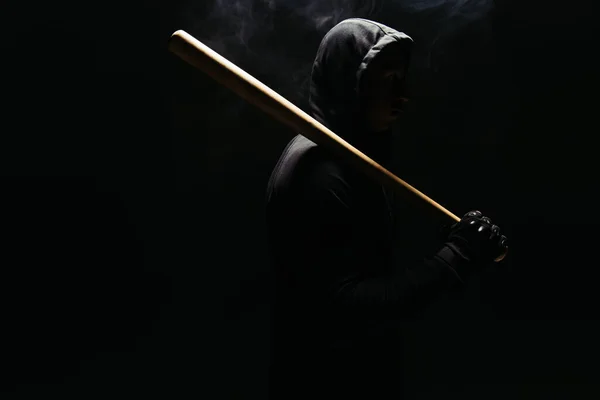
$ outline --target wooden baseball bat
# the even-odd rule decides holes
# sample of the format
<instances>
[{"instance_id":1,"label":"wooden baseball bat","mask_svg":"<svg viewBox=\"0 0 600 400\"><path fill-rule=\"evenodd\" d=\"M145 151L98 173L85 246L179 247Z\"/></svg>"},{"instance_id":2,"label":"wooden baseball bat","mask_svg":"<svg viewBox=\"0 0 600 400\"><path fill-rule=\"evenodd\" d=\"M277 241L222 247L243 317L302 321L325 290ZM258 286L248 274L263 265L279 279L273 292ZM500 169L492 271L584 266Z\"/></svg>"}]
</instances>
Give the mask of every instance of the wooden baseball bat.
<instances>
[{"instance_id":1,"label":"wooden baseball bat","mask_svg":"<svg viewBox=\"0 0 600 400\"><path fill-rule=\"evenodd\" d=\"M212 78L250 103L261 109L272 117L314 142L327 148L361 171L387 186L397 187L399 185L407 189L456 221L460 218L409 184L381 166L299 108L258 80L184 31L179 30L171 35L168 46L170 50L184 60L207 74Z\"/></svg>"},{"instance_id":2,"label":"wooden baseball bat","mask_svg":"<svg viewBox=\"0 0 600 400\"><path fill-rule=\"evenodd\" d=\"M380 165L273 90L183 30L178 30L172 34L168 44L168 49L193 66L199 69L221 84L234 92L245 100L261 109L269 115L314 142L327 148L353 166L384 185L395 189L402 187L420 198L455 221L460 221L459 217L426 195L392 173Z\"/></svg>"}]
</instances>

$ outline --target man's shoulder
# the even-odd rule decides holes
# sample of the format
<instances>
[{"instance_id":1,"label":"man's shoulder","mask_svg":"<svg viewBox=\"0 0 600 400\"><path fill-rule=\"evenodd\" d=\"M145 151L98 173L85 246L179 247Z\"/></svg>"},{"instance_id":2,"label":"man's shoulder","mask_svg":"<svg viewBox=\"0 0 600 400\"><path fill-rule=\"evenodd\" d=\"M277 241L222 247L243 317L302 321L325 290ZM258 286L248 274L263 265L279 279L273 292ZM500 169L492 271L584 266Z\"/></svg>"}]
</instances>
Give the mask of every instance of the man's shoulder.
<instances>
[{"instance_id":1,"label":"man's shoulder","mask_svg":"<svg viewBox=\"0 0 600 400\"><path fill-rule=\"evenodd\" d=\"M281 190L290 189L313 184L322 184L339 178L344 174L341 166L329 152L303 136L298 135L288 143L272 173L270 185Z\"/></svg>"},{"instance_id":2,"label":"man's shoulder","mask_svg":"<svg viewBox=\"0 0 600 400\"><path fill-rule=\"evenodd\" d=\"M340 170L339 165L330 152L305 137L298 135L288 143L281 157L282 164L288 165L296 169L300 169L313 172L320 171L324 172L330 170Z\"/></svg>"}]
</instances>

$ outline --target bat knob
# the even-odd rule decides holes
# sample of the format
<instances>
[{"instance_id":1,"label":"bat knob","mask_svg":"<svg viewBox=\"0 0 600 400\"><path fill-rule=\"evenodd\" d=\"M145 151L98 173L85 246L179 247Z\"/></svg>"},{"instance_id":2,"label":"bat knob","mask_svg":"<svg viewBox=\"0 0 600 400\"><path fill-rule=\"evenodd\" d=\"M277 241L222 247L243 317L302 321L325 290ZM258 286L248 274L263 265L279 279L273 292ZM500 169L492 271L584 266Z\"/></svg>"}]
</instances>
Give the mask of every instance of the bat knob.
<instances>
[{"instance_id":1,"label":"bat knob","mask_svg":"<svg viewBox=\"0 0 600 400\"><path fill-rule=\"evenodd\" d=\"M501 255L494 259L494 262L500 262L506 257L508 250L505 250Z\"/></svg>"},{"instance_id":2,"label":"bat knob","mask_svg":"<svg viewBox=\"0 0 600 400\"><path fill-rule=\"evenodd\" d=\"M506 256L508 252L507 238L503 235L502 234L500 241L500 246L501 246L503 250L501 254L493 261L498 262L499 262L503 260Z\"/></svg>"}]
</instances>

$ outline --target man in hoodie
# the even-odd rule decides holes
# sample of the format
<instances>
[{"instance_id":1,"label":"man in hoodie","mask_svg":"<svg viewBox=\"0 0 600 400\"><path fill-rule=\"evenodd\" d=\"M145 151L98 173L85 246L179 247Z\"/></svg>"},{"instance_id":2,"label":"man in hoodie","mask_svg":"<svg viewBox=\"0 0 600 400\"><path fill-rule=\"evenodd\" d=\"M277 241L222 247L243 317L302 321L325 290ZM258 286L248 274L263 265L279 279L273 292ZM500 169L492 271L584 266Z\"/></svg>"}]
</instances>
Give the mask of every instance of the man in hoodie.
<instances>
[{"instance_id":1,"label":"man in hoodie","mask_svg":"<svg viewBox=\"0 0 600 400\"><path fill-rule=\"evenodd\" d=\"M322 395L326 398L375 398L389 394L401 395L402 366L401 339L398 332L402 318L431 301L436 294L461 282L462 278L506 252L506 238L500 234L500 229L478 211L472 211L451 227L438 251L416 264L407 265L394 258L394 247L411 247L411 243L396 243L394 221L399 216L392 213L390 194L382 186L299 134L286 147L272 174L268 185L266 213L270 247L276 271L276 293L273 324L273 355L270 390L273 399L309 398ZM313 117L385 167L390 158L392 124L398 116L404 102L404 85L412 42L409 36L374 21L355 18L342 21L328 32L320 44L312 70L309 103Z\"/></svg>"}]
</instances>

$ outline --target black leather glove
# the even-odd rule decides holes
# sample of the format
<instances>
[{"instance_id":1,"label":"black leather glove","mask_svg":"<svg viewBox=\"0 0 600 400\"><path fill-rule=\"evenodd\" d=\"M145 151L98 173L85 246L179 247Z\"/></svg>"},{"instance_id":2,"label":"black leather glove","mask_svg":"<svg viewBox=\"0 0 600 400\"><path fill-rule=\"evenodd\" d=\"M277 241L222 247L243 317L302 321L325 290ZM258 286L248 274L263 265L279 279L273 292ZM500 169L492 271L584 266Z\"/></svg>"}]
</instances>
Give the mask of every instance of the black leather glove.
<instances>
[{"instance_id":1,"label":"black leather glove","mask_svg":"<svg viewBox=\"0 0 600 400\"><path fill-rule=\"evenodd\" d=\"M508 242L506 236L502 235L498 226L493 224L491 220L478 211L470 211L464 215L460 221L444 229L443 233L445 236L446 245L465 259L472 262L481 263L489 263L506 255L508 248Z\"/></svg>"}]
</instances>

